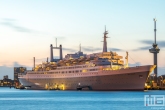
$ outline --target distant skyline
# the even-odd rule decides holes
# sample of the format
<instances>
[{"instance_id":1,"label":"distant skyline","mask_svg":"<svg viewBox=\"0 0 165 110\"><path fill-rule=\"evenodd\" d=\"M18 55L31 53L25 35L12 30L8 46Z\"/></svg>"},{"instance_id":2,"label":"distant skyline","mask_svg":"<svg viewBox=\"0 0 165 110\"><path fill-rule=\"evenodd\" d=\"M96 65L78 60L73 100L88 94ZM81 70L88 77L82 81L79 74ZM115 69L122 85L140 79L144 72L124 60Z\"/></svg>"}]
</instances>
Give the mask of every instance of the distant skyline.
<instances>
[{"instance_id":1,"label":"distant skyline","mask_svg":"<svg viewBox=\"0 0 165 110\"><path fill-rule=\"evenodd\" d=\"M42 61L46 61L46 57L50 57L50 44L56 45L55 42L55 38L57 38L57 45L62 44L63 50L63 57L68 53L74 53L79 51L79 45L81 42L82 51L87 54L94 53L102 51L103 43L103 33L105 29L105 24L108 31L108 40L107 38L108 51L112 50L117 52L119 55L123 56L123 60L126 55L126 51L128 51L130 56L129 61L130 65L149 65L153 64L153 54L149 53L149 48L152 48L152 44L154 43L154 23L153 18L157 18L157 42L160 49L160 53L158 55L158 75L165 74L165 28L165 16L164 12L165 8L165 0L154 1L156 0L139 0L135 1L125 0L89 0L46 0L48 1L40 0L30 0L26 1L14 0L4 0L0 2L0 39L0 79L2 79L3 75L9 75L9 78L14 79L12 78L13 72L13 68L17 63L17 66L25 66L31 69L33 65L33 57L36 57L36 64L42 63ZM54 55L57 56L59 55L58 51L54 51Z\"/></svg>"}]
</instances>

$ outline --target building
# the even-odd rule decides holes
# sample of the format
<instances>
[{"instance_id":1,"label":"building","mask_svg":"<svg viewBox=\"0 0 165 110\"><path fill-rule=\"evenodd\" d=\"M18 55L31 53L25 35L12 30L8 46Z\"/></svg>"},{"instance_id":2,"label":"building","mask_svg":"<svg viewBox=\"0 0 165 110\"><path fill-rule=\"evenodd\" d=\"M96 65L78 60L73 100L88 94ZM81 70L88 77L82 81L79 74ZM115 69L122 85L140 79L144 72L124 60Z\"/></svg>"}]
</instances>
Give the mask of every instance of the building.
<instances>
[{"instance_id":1,"label":"building","mask_svg":"<svg viewBox=\"0 0 165 110\"><path fill-rule=\"evenodd\" d=\"M165 85L165 75L160 75L162 76L158 76L157 81L158 79L159 86L164 87Z\"/></svg>"},{"instance_id":2,"label":"building","mask_svg":"<svg viewBox=\"0 0 165 110\"><path fill-rule=\"evenodd\" d=\"M0 80L0 86L3 86L3 80Z\"/></svg>"},{"instance_id":3,"label":"building","mask_svg":"<svg viewBox=\"0 0 165 110\"><path fill-rule=\"evenodd\" d=\"M8 76L9 75L5 75L3 78L3 80L0 80L0 86L14 86L14 80L9 79Z\"/></svg>"},{"instance_id":4,"label":"building","mask_svg":"<svg viewBox=\"0 0 165 110\"><path fill-rule=\"evenodd\" d=\"M26 67L14 67L14 83L16 87L20 85L18 78L18 73L22 73L26 71Z\"/></svg>"},{"instance_id":5,"label":"building","mask_svg":"<svg viewBox=\"0 0 165 110\"><path fill-rule=\"evenodd\" d=\"M8 75L5 75L3 79L8 79Z\"/></svg>"}]
</instances>

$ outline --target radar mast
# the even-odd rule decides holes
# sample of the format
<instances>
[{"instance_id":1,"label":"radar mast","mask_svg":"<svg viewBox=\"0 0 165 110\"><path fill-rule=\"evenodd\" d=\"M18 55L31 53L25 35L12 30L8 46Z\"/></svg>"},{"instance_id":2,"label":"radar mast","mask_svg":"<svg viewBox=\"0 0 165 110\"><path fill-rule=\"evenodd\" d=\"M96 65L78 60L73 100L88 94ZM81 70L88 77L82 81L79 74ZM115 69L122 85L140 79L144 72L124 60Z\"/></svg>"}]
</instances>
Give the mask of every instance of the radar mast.
<instances>
[{"instance_id":1,"label":"radar mast","mask_svg":"<svg viewBox=\"0 0 165 110\"><path fill-rule=\"evenodd\" d=\"M107 37L108 31L106 29L106 25L105 28L105 32L103 33L104 35L103 39L104 37L103 46L103 52L107 52L107 43L106 38L109 38Z\"/></svg>"}]
</instances>

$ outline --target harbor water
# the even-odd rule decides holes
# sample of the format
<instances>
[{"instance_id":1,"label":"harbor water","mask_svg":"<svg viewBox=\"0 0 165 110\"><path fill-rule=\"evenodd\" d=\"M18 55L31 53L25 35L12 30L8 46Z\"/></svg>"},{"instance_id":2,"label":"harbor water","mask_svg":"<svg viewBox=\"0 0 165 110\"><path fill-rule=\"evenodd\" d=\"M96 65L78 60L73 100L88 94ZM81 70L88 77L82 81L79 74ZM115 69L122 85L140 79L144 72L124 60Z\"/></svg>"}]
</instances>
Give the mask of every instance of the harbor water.
<instances>
[{"instance_id":1,"label":"harbor water","mask_svg":"<svg viewBox=\"0 0 165 110\"><path fill-rule=\"evenodd\" d=\"M146 95L163 96L165 95L165 91L163 90L158 90L138 91L67 91L47 90L23 90L6 87L1 87L0 90L0 110L147 110L156 109L154 110L162 109L160 110L165 109L165 106L145 106L144 102L145 98Z\"/></svg>"}]
</instances>

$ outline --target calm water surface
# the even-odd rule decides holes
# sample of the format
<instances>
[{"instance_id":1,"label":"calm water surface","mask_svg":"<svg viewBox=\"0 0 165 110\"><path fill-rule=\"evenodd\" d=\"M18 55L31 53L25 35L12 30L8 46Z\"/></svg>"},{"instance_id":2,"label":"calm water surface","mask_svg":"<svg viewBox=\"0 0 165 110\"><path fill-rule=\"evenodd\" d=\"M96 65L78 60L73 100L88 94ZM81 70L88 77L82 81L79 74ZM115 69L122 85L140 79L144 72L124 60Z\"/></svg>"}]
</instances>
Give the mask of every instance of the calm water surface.
<instances>
[{"instance_id":1,"label":"calm water surface","mask_svg":"<svg viewBox=\"0 0 165 110\"><path fill-rule=\"evenodd\" d=\"M0 87L0 110L147 110L156 109L154 110L161 109L165 109L165 107L150 107L144 106L144 95L165 95L165 91L161 90L139 92L139 91L134 92L126 91L125 92L121 91L110 91L106 92L94 91L58 91L38 90L22 90L11 88Z\"/></svg>"}]
</instances>

